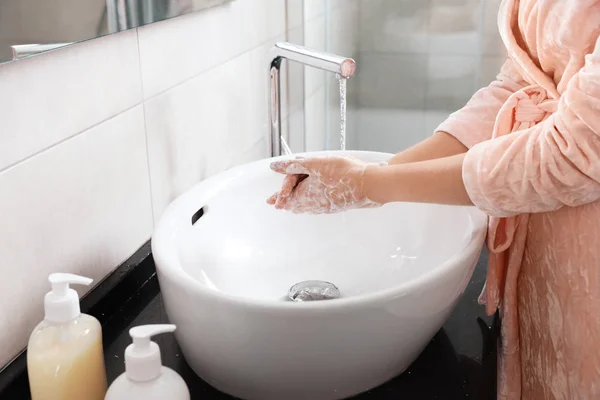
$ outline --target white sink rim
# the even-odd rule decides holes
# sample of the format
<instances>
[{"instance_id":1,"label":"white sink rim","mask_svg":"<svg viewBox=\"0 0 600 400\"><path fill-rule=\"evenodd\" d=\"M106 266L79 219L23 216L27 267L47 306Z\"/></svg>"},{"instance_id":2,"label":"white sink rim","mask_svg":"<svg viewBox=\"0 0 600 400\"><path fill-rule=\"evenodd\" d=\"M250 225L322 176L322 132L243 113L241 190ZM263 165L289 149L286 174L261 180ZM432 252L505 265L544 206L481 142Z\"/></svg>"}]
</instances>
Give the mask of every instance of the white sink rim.
<instances>
[{"instance_id":1,"label":"white sink rim","mask_svg":"<svg viewBox=\"0 0 600 400\"><path fill-rule=\"evenodd\" d=\"M177 235L177 228L189 218L189 209L183 206L195 199L194 192L199 186L215 185L217 181L238 176L246 166L264 164L266 168L273 161L294 158L289 156L280 156L256 161L238 166L209 178L197 184L182 194L168 206L156 227L151 243L157 269L179 283L205 296L216 298L229 303L247 307L270 309L275 311L282 310L289 312L305 312L317 309L327 309L336 310L358 306L362 307L380 303L390 298L401 297L406 293L421 290L428 282L441 280L452 271L458 268L463 268L468 259L472 258L473 254L481 251L487 231L487 216L474 207L456 207L463 212L467 208L473 229L466 245L458 250L449 258L431 270L416 277L383 290L325 301L307 302L297 302L244 297L212 289L203 284L187 273L183 267L176 251L167 252L171 242ZM304 156L318 156L334 154L348 154L359 158L364 157L384 160L390 158L394 154L365 151L323 151L298 154ZM213 189L213 193L207 199L217 194L219 190Z\"/></svg>"}]
</instances>

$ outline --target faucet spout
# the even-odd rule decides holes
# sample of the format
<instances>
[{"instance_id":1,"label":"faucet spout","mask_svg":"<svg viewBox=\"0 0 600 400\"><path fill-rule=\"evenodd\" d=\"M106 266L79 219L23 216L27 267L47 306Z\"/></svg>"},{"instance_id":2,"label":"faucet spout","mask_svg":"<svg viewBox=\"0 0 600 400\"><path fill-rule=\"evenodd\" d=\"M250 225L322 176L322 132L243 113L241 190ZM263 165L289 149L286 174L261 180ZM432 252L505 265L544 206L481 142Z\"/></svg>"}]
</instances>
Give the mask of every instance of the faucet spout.
<instances>
[{"instance_id":1,"label":"faucet spout","mask_svg":"<svg viewBox=\"0 0 600 400\"><path fill-rule=\"evenodd\" d=\"M285 42L281 42L276 44L271 50L269 60L269 121L271 148L271 156L276 157L282 154L281 118L280 79L280 71L283 59L285 59L334 73L341 79L347 79L354 75L356 68L356 64L353 59L329 53L316 51L315 50Z\"/></svg>"}]
</instances>

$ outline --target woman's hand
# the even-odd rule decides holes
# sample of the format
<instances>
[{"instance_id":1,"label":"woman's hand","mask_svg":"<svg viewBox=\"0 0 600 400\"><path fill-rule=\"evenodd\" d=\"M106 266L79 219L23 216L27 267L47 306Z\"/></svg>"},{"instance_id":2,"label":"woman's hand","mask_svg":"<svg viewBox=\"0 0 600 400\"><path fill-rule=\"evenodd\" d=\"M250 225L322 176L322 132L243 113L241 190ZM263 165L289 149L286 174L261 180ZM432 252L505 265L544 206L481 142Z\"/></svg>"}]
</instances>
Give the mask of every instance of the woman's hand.
<instances>
[{"instance_id":1,"label":"woman's hand","mask_svg":"<svg viewBox=\"0 0 600 400\"><path fill-rule=\"evenodd\" d=\"M368 199L363 188L365 172L372 165L348 156L330 156L326 157L306 159L300 158L294 160L273 162L270 167L276 172L286 175L281 190L267 200L268 204L274 205L278 209L283 209L297 213L324 214L335 213L358 208L372 208L382 205Z\"/></svg>"}]
</instances>

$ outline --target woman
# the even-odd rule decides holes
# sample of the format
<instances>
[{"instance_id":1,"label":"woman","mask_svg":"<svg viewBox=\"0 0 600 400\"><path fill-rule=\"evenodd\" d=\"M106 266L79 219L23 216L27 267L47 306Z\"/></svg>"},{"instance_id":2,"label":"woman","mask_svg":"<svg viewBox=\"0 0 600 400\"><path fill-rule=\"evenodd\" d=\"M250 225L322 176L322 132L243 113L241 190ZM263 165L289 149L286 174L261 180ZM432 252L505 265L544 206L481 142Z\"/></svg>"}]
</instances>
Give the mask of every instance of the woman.
<instances>
[{"instance_id":1,"label":"woman","mask_svg":"<svg viewBox=\"0 0 600 400\"><path fill-rule=\"evenodd\" d=\"M486 303L490 315L499 309L502 321L502 339L499 345L498 399L600 399L600 200L600 26L600 0L503 0L499 15L499 29L509 56L495 82L475 94L466 106L448 118L431 138L391 159L387 165L369 165L351 158L333 157L275 162L271 168L286 175L282 189L267 201L276 207L296 212L319 213L339 212L354 208L374 207L391 202L425 202L458 205L474 205L490 215L487 244L491 254L487 282L480 300Z\"/></svg>"}]
</instances>

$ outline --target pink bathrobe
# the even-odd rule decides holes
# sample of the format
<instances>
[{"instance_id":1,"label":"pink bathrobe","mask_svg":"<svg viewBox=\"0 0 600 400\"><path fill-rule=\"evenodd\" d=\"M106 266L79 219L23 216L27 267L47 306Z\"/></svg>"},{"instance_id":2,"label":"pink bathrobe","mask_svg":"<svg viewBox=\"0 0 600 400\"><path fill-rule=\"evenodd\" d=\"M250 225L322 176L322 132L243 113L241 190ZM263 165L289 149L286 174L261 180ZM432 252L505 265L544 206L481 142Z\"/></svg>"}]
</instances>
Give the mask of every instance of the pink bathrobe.
<instances>
[{"instance_id":1,"label":"pink bathrobe","mask_svg":"<svg viewBox=\"0 0 600 400\"><path fill-rule=\"evenodd\" d=\"M490 314L499 308L502 321L502 339L499 344L498 399L550 400L557 399L600 399L600 43L600 0L503 0L499 15L499 28L509 56L496 80L475 94L466 106L449 117L437 130L450 133L469 148L463 165L463 179L470 197L475 205L490 215L488 239L490 258L486 287L481 298Z\"/></svg>"}]
</instances>

